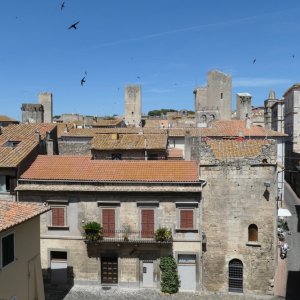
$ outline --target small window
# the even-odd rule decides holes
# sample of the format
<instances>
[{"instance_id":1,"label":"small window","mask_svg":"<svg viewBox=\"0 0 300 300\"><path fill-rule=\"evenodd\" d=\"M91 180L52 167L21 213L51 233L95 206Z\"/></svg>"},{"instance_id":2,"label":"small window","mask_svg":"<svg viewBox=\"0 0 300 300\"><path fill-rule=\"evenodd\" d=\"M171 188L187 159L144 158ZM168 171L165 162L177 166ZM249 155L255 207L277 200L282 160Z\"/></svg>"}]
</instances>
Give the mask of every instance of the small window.
<instances>
[{"instance_id":1,"label":"small window","mask_svg":"<svg viewBox=\"0 0 300 300\"><path fill-rule=\"evenodd\" d=\"M4 267L9 264L15 260L14 239L14 234L12 233L2 238L1 244L2 252L2 258L1 256L2 262L2 267Z\"/></svg>"},{"instance_id":2,"label":"small window","mask_svg":"<svg viewBox=\"0 0 300 300\"><path fill-rule=\"evenodd\" d=\"M56 227L63 227L67 226L67 222L66 221L67 217L66 215L67 209L66 211L66 206L52 206L51 209L51 226Z\"/></svg>"},{"instance_id":3,"label":"small window","mask_svg":"<svg viewBox=\"0 0 300 300\"><path fill-rule=\"evenodd\" d=\"M223 97L223 93L220 94L220 98L222 101Z\"/></svg>"},{"instance_id":4,"label":"small window","mask_svg":"<svg viewBox=\"0 0 300 300\"><path fill-rule=\"evenodd\" d=\"M258 228L255 224L251 224L248 228L248 241L255 242L259 241L258 240Z\"/></svg>"}]
</instances>

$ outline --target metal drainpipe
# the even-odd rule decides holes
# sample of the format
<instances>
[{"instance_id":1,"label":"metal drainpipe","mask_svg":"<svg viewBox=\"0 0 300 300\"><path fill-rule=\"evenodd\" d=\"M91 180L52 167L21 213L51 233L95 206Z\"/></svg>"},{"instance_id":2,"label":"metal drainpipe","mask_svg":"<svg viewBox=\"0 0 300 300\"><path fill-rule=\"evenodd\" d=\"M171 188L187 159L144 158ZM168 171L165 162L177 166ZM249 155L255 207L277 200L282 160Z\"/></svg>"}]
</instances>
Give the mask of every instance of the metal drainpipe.
<instances>
[{"instance_id":1,"label":"metal drainpipe","mask_svg":"<svg viewBox=\"0 0 300 300\"><path fill-rule=\"evenodd\" d=\"M200 282L201 286L200 288L203 292L203 269L204 271L203 262L203 249L202 245L203 239L203 232L202 228L203 222L203 188L207 183L206 179L205 181L204 179L203 182L201 184L201 191L200 208L200 222L199 227L200 240L201 240L200 244L201 258L200 256L201 264L200 272L201 284Z\"/></svg>"}]
</instances>

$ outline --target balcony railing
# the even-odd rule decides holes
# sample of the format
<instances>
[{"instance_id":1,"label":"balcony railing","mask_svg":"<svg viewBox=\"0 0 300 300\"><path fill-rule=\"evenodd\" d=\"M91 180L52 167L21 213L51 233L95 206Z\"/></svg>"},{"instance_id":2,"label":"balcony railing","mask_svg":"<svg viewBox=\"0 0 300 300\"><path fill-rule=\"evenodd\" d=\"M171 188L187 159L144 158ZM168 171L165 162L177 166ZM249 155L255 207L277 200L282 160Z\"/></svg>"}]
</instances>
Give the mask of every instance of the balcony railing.
<instances>
[{"instance_id":1,"label":"balcony railing","mask_svg":"<svg viewBox=\"0 0 300 300\"><path fill-rule=\"evenodd\" d=\"M172 243L172 240L164 241L157 241L155 238L155 231L139 231L117 230L103 230L103 235L97 241L93 241L93 242L98 243L113 242L124 243ZM90 242L87 239L86 242Z\"/></svg>"}]
</instances>

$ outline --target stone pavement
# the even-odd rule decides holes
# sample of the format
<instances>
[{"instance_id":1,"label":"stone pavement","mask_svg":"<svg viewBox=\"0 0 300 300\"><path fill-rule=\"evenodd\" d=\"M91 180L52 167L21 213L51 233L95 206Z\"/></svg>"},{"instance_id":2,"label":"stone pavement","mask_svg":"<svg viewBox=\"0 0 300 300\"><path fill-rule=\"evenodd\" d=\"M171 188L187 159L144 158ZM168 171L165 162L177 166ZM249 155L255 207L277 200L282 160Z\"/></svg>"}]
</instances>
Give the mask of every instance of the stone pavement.
<instances>
[{"instance_id":1,"label":"stone pavement","mask_svg":"<svg viewBox=\"0 0 300 300\"><path fill-rule=\"evenodd\" d=\"M251 295L235 294L232 293L228 294L217 294L209 293L211 294L187 293L179 293L171 295L161 293L160 291L152 289L132 289L118 288L116 287L104 289L99 286L93 286L75 285L68 291L61 291L58 289L48 289L46 295L46 300L99 300L97 299L106 300L176 300L280 300L280 297Z\"/></svg>"}]
</instances>

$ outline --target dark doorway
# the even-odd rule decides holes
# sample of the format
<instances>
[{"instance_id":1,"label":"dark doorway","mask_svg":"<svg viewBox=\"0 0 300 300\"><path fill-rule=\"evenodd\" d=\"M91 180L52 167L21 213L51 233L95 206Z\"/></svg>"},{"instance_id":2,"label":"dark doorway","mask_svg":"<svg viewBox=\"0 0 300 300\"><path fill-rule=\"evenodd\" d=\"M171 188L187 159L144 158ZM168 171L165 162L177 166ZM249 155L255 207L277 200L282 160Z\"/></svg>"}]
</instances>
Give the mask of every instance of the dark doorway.
<instances>
[{"instance_id":1,"label":"dark doorway","mask_svg":"<svg viewBox=\"0 0 300 300\"><path fill-rule=\"evenodd\" d=\"M236 259L234 259L229 262L229 291L232 292L237 292L242 293L243 291L243 264L240 260Z\"/></svg>"}]
</instances>

